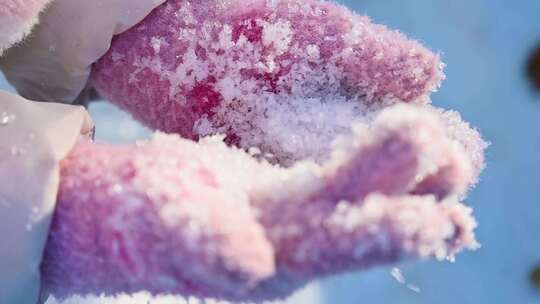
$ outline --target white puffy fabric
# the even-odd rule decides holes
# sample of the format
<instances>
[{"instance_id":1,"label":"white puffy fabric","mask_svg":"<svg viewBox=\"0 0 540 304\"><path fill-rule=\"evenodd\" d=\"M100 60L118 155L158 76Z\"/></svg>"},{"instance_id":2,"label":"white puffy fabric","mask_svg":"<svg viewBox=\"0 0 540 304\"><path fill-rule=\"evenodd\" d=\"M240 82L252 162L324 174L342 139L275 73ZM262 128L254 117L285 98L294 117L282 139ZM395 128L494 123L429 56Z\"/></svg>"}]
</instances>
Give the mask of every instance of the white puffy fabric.
<instances>
[{"instance_id":1,"label":"white puffy fabric","mask_svg":"<svg viewBox=\"0 0 540 304\"><path fill-rule=\"evenodd\" d=\"M9 82L14 85L22 96L28 99L69 103L73 103L85 88L90 72L90 66L108 50L113 36L123 32L139 22L164 0L96 0L92 1L54 0L41 15L39 24L35 26L31 35L21 43L8 50L0 60L0 66ZM2 3L16 0L0 0L0 7ZM2 9L0 8L0 19L2 19Z\"/></svg>"},{"instance_id":2,"label":"white puffy fabric","mask_svg":"<svg viewBox=\"0 0 540 304\"><path fill-rule=\"evenodd\" d=\"M57 104L30 102L16 95L0 91L0 227L2 242L0 249L0 303L36 303L39 291L39 266L55 204L59 180L59 161L67 155L76 142L81 133L88 133L93 126L87 113L82 107Z\"/></svg>"}]
</instances>

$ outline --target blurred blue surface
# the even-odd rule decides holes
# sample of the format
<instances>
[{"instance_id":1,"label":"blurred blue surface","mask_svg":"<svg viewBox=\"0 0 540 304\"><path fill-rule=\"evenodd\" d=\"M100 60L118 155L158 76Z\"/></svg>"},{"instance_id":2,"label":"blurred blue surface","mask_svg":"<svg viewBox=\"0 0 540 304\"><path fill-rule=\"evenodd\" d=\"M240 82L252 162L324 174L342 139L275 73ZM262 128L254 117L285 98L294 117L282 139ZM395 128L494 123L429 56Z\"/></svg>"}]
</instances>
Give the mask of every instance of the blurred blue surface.
<instances>
[{"instance_id":1,"label":"blurred blue surface","mask_svg":"<svg viewBox=\"0 0 540 304\"><path fill-rule=\"evenodd\" d=\"M474 208L479 224L478 237L483 246L480 250L459 255L455 263L443 262L421 262L400 266L408 282L420 287L421 292L417 293L398 283L390 275L390 268L382 268L360 274L347 275L325 280L322 285L322 303L334 304L387 303L540 303L540 290L535 290L529 280L529 273L540 261L540 95L533 91L525 77L524 68L527 57L534 47L540 44L540 1L473 0L344 0L342 2L362 14L370 15L376 22L386 24L421 41L435 51L440 52L446 64L447 79L439 92L433 95L433 102L438 106L455 109L462 113L463 117L481 130L485 138L492 143L487 155L488 166L480 183L467 200ZM90 108L98 127L98 137L113 142L124 142L149 136L150 132L139 127L125 115L105 104L96 104ZM290 302L303 303L316 303L311 296L310 300L300 299ZM7 88L6 84L0 78L0 88Z\"/></svg>"}]
</instances>

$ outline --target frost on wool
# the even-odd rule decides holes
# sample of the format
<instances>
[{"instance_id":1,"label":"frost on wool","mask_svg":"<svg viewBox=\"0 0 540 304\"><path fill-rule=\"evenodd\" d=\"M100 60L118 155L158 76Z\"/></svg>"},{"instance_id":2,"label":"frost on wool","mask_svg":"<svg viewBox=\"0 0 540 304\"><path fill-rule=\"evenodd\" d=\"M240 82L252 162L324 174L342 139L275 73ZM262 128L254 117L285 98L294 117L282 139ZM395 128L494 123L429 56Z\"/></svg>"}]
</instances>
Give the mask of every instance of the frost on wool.
<instances>
[{"instance_id":1,"label":"frost on wool","mask_svg":"<svg viewBox=\"0 0 540 304\"><path fill-rule=\"evenodd\" d=\"M473 231L476 225L470 210L460 202L483 168L485 144L478 133L455 113L428 106L429 96L443 78L439 57L401 35L335 4L310 0L203 0L199 1L169 0L150 14L143 22L115 38L109 51L93 68L92 81L101 94L152 128L181 135L161 135L139 146L116 147L81 143L62 164L62 179L59 200L42 268L45 292L62 297L70 294L135 292L168 293L242 301L258 301L285 297L312 280L337 273L358 270L411 258L435 257L441 259L477 245ZM218 133L225 137L204 137Z\"/></svg>"},{"instance_id":2,"label":"frost on wool","mask_svg":"<svg viewBox=\"0 0 540 304\"><path fill-rule=\"evenodd\" d=\"M200 295L211 294L216 290L233 295L241 292L237 287L250 286L262 277L270 276L274 271L272 247L264 237L262 228L252 213L246 192L236 188L235 180L219 180L205 163L204 159L197 156L200 149L193 145L177 143L163 139L147 145L117 147L81 142L62 164L61 182L57 208L43 263L44 290L53 290L57 296L64 296L74 292L78 294L111 294L147 290L157 293L174 291L178 293Z\"/></svg>"},{"instance_id":3,"label":"frost on wool","mask_svg":"<svg viewBox=\"0 0 540 304\"><path fill-rule=\"evenodd\" d=\"M351 134L343 136L332 149L330 160L322 164L304 159L287 168L256 159L244 151L226 146L219 137L204 139L197 143L170 135L159 135L152 141L135 146L119 147L81 142L63 164L58 205L42 265L43 291L61 298L73 294L114 294L146 290L155 294L168 293L233 300L264 300L285 297L312 280L340 272L357 270L414 257L436 257L440 259L476 245L473 231L476 225L469 209L456 200L474 180L474 174L468 154L450 133L455 125L443 123L440 112L406 105L397 105L381 111L370 125L354 125ZM449 166L457 177L443 180L447 191L438 197L427 191L422 195L412 195L424 179ZM454 168L456 158L461 160Z\"/></svg>"},{"instance_id":4,"label":"frost on wool","mask_svg":"<svg viewBox=\"0 0 540 304\"><path fill-rule=\"evenodd\" d=\"M32 28L38 21L38 15L50 1L48 0L0 0L0 55L2 55L3 51L19 41L30 32Z\"/></svg>"},{"instance_id":5,"label":"frost on wool","mask_svg":"<svg viewBox=\"0 0 540 304\"><path fill-rule=\"evenodd\" d=\"M310 158L322 161L329 157L329 143L339 135L350 132L350 125L364 118L368 109L401 101L425 103L430 92L436 89L443 77L439 58L418 43L352 12L336 4L311 0L251 0L203 1L169 0L138 25L115 39L108 53L93 68L93 83L102 95L152 128L194 139L211 134L227 134L226 141L246 149L256 147L275 156L278 163L289 165L299 159Z\"/></svg>"}]
</instances>

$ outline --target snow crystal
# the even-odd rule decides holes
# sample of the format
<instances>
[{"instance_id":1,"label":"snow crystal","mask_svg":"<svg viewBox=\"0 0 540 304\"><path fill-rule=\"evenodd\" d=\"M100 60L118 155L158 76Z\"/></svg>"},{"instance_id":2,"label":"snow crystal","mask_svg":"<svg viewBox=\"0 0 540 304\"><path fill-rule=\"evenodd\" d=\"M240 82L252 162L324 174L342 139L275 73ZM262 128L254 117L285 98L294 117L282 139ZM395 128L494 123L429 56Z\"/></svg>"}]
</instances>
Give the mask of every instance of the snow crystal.
<instances>
[{"instance_id":1,"label":"snow crystal","mask_svg":"<svg viewBox=\"0 0 540 304\"><path fill-rule=\"evenodd\" d=\"M400 269L398 268L392 268L391 272L391 276L395 278L398 283L402 284L405 283L405 279Z\"/></svg>"},{"instance_id":2,"label":"snow crystal","mask_svg":"<svg viewBox=\"0 0 540 304\"><path fill-rule=\"evenodd\" d=\"M317 61L319 58L320 60L320 50L318 46L316 45L311 44L307 46L306 47L306 51L308 56L311 61Z\"/></svg>"},{"instance_id":3,"label":"snow crystal","mask_svg":"<svg viewBox=\"0 0 540 304\"><path fill-rule=\"evenodd\" d=\"M278 20L277 22L269 24L261 21L259 25L263 27L262 43L266 46L272 46L275 48L277 55L280 55L287 50L292 40L293 34L290 22L283 20Z\"/></svg>"},{"instance_id":4,"label":"snow crystal","mask_svg":"<svg viewBox=\"0 0 540 304\"><path fill-rule=\"evenodd\" d=\"M390 273L393 278L399 283L405 285L406 285L407 288L417 293L420 293L421 291L420 287L419 287L416 285L407 283L407 282L400 268L392 268L391 272Z\"/></svg>"},{"instance_id":5,"label":"snow crystal","mask_svg":"<svg viewBox=\"0 0 540 304\"><path fill-rule=\"evenodd\" d=\"M11 113L6 112L2 112L0 115L0 126L5 126L9 124L14 122L16 119L16 115Z\"/></svg>"}]
</instances>

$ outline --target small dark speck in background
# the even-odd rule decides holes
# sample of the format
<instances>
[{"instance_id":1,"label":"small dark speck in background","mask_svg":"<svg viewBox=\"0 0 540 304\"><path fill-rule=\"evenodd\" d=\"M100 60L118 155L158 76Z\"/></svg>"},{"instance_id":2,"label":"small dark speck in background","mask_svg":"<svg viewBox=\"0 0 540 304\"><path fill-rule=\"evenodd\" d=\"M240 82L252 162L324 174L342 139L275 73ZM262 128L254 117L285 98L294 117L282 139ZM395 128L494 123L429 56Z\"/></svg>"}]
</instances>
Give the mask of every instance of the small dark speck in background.
<instances>
[{"instance_id":1,"label":"small dark speck in background","mask_svg":"<svg viewBox=\"0 0 540 304\"><path fill-rule=\"evenodd\" d=\"M529 276L531 284L532 284L535 289L540 290L540 264L536 265L535 265L531 271Z\"/></svg>"},{"instance_id":2,"label":"small dark speck in background","mask_svg":"<svg viewBox=\"0 0 540 304\"><path fill-rule=\"evenodd\" d=\"M540 45L538 45L530 54L528 59L527 66L527 76L528 78L531 82L535 89L540 90Z\"/></svg>"}]
</instances>

